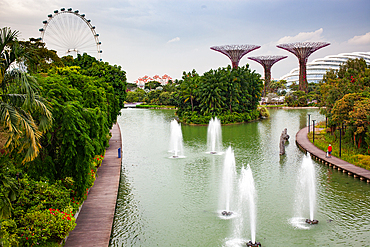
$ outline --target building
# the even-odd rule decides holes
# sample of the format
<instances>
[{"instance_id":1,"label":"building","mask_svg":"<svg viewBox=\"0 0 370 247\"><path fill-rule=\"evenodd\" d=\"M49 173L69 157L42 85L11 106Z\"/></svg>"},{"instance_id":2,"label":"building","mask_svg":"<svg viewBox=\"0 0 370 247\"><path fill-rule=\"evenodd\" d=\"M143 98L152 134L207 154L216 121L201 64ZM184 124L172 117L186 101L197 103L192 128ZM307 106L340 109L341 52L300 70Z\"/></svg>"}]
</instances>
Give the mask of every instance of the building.
<instances>
[{"instance_id":1,"label":"building","mask_svg":"<svg viewBox=\"0 0 370 247\"><path fill-rule=\"evenodd\" d=\"M307 63L307 81L316 83L322 80L324 76L328 70L333 69L337 70L341 67L339 66L344 63L349 59L363 58L369 66L370 64L370 52L354 52L352 53L343 53L336 55L330 55L323 58L316 59L311 62ZM299 83L299 68L297 67L289 72L289 73L281 77L280 80L286 80L290 84L293 82Z\"/></svg>"}]
</instances>

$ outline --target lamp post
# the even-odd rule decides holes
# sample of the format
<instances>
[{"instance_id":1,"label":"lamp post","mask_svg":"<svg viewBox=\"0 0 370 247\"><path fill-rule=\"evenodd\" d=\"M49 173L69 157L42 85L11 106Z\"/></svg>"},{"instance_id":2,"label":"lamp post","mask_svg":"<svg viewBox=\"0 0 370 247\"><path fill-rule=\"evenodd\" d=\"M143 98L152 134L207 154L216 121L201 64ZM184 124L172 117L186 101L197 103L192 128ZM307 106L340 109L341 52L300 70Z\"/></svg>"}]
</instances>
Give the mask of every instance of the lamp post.
<instances>
[{"instance_id":1,"label":"lamp post","mask_svg":"<svg viewBox=\"0 0 370 247\"><path fill-rule=\"evenodd\" d=\"M340 133L339 148L339 157L341 157L341 136L342 134L341 133L343 128L343 124L342 126L338 128Z\"/></svg>"},{"instance_id":2,"label":"lamp post","mask_svg":"<svg viewBox=\"0 0 370 247\"><path fill-rule=\"evenodd\" d=\"M314 144L315 130L315 121L317 120L312 120L313 124L313 144Z\"/></svg>"},{"instance_id":3,"label":"lamp post","mask_svg":"<svg viewBox=\"0 0 370 247\"><path fill-rule=\"evenodd\" d=\"M308 133L310 133L310 115L312 114L307 114L308 116Z\"/></svg>"}]
</instances>

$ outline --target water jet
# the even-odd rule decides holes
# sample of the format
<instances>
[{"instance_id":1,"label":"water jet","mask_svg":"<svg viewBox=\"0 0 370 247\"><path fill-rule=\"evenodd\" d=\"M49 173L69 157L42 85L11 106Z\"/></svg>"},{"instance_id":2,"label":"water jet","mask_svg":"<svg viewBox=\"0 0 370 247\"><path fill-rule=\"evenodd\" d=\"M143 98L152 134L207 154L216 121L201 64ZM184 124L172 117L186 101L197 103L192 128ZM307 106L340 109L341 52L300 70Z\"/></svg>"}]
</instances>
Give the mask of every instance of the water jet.
<instances>
[{"instance_id":1,"label":"water jet","mask_svg":"<svg viewBox=\"0 0 370 247\"><path fill-rule=\"evenodd\" d=\"M171 122L170 131L171 129L170 144L170 148L169 152L171 152L175 154L169 158L181 158L183 154L183 140L181 126L174 118Z\"/></svg>"},{"instance_id":2,"label":"water jet","mask_svg":"<svg viewBox=\"0 0 370 247\"><path fill-rule=\"evenodd\" d=\"M221 147L222 139L221 128L221 124L220 120L216 117L213 119L212 117L211 120L210 119L209 124L207 130L207 142L208 152L211 154L217 154L221 152L222 151Z\"/></svg>"},{"instance_id":3,"label":"water jet","mask_svg":"<svg viewBox=\"0 0 370 247\"><path fill-rule=\"evenodd\" d=\"M319 223L317 222L319 221L314 219L314 215L316 204L316 178L315 167L312 161L311 157L308 152L303 158L301 167L298 173L297 184L296 191L295 216L293 221L296 226L302 228L307 228L304 226L304 222L310 224L310 225ZM304 215L306 215L309 214L309 218L305 220Z\"/></svg>"},{"instance_id":4,"label":"water jet","mask_svg":"<svg viewBox=\"0 0 370 247\"><path fill-rule=\"evenodd\" d=\"M232 211L230 209L230 204L232 204L233 195L236 172L234 151L233 153L231 146L227 149L224 160L224 165L222 173L222 181L220 190L219 203L219 208L222 213L223 216L230 216L232 215Z\"/></svg>"}]
</instances>

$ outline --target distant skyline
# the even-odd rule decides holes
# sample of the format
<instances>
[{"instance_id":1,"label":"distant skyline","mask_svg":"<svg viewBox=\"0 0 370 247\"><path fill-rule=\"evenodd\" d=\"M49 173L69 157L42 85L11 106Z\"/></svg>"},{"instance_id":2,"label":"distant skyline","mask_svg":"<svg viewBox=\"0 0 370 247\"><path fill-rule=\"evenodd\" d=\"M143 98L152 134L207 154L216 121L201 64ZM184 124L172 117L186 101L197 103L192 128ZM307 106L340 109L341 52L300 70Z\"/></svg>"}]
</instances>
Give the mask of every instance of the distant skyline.
<instances>
[{"instance_id":1,"label":"distant skyline","mask_svg":"<svg viewBox=\"0 0 370 247\"><path fill-rule=\"evenodd\" d=\"M309 57L308 62L324 56L347 52L370 52L370 0L231 0L207 1L191 0L186 1L172 0L120 0L116 1L78 0L73 1L47 0L1 0L0 5L0 27L6 26L21 32L21 40L27 40L31 37L40 37L39 29L43 26L42 21L55 10L63 8L71 8L85 14L95 27L101 41L102 57L103 61L120 65L125 72L130 83L141 77L167 74L174 79L181 79L183 71L187 72L195 69L200 75L209 70L231 65L231 61L224 55L210 49L211 46L242 44L260 45L261 48L249 53L242 58L239 65L243 66L248 63L251 69L263 75L263 66L247 58L249 56L278 55L286 55L288 58L278 62L272 67L271 74L273 79L278 79L298 66L298 59L292 54L275 46L279 44L302 41L322 41L331 42L330 46L318 50Z\"/></svg>"}]
</instances>

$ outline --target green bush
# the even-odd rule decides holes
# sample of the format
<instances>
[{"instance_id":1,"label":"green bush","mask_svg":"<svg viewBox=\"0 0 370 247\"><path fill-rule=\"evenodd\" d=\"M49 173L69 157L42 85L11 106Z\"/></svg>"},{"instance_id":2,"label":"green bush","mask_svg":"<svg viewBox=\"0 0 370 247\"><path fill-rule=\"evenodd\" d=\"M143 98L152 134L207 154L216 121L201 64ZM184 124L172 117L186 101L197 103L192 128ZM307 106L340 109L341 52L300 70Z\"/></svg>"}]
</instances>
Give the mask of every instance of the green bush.
<instances>
[{"instance_id":1,"label":"green bush","mask_svg":"<svg viewBox=\"0 0 370 247\"><path fill-rule=\"evenodd\" d=\"M258 119L260 115L260 113L258 109L257 109L250 112L240 113L236 112L216 115L217 118L220 119L221 123L224 124L240 123L247 122ZM208 124L211 118L215 117L210 114L201 115L196 112L185 112L180 116L182 117L179 116L181 122L188 124Z\"/></svg>"},{"instance_id":2,"label":"green bush","mask_svg":"<svg viewBox=\"0 0 370 247\"><path fill-rule=\"evenodd\" d=\"M0 246L6 246L4 247L11 246L19 246L19 242L18 241L19 239L17 234L16 233L17 225L14 220L9 219L7 220L0 221Z\"/></svg>"},{"instance_id":3,"label":"green bush","mask_svg":"<svg viewBox=\"0 0 370 247\"><path fill-rule=\"evenodd\" d=\"M53 242L60 243L67 236L69 232L73 230L76 225L75 219L71 213L67 213L51 208L47 210L40 210L31 212L24 215L21 219L20 227L18 231L18 235L20 236L20 242L22 246L31 246Z\"/></svg>"},{"instance_id":4,"label":"green bush","mask_svg":"<svg viewBox=\"0 0 370 247\"><path fill-rule=\"evenodd\" d=\"M78 209L81 203L82 198L74 198L75 191L74 188L68 189L63 185L61 181L51 184L47 181L36 181L26 178L19 180L20 188L18 194L17 200L13 204L13 217L16 221L20 219L25 213L32 211L43 210L51 208L57 208L62 210L66 210L71 208L74 213Z\"/></svg>"},{"instance_id":5,"label":"green bush","mask_svg":"<svg viewBox=\"0 0 370 247\"><path fill-rule=\"evenodd\" d=\"M259 114L259 116L265 118L271 117L270 116L269 112L266 107L260 107L258 108Z\"/></svg>"},{"instance_id":6,"label":"green bush","mask_svg":"<svg viewBox=\"0 0 370 247\"><path fill-rule=\"evenodd\" d=\"M370 156L368 155L363 155L359 154L354 156L356 157L358 161L358 165L361 167L366 168L364 169L370 170Z\"/></svg>"}]
</instances>

